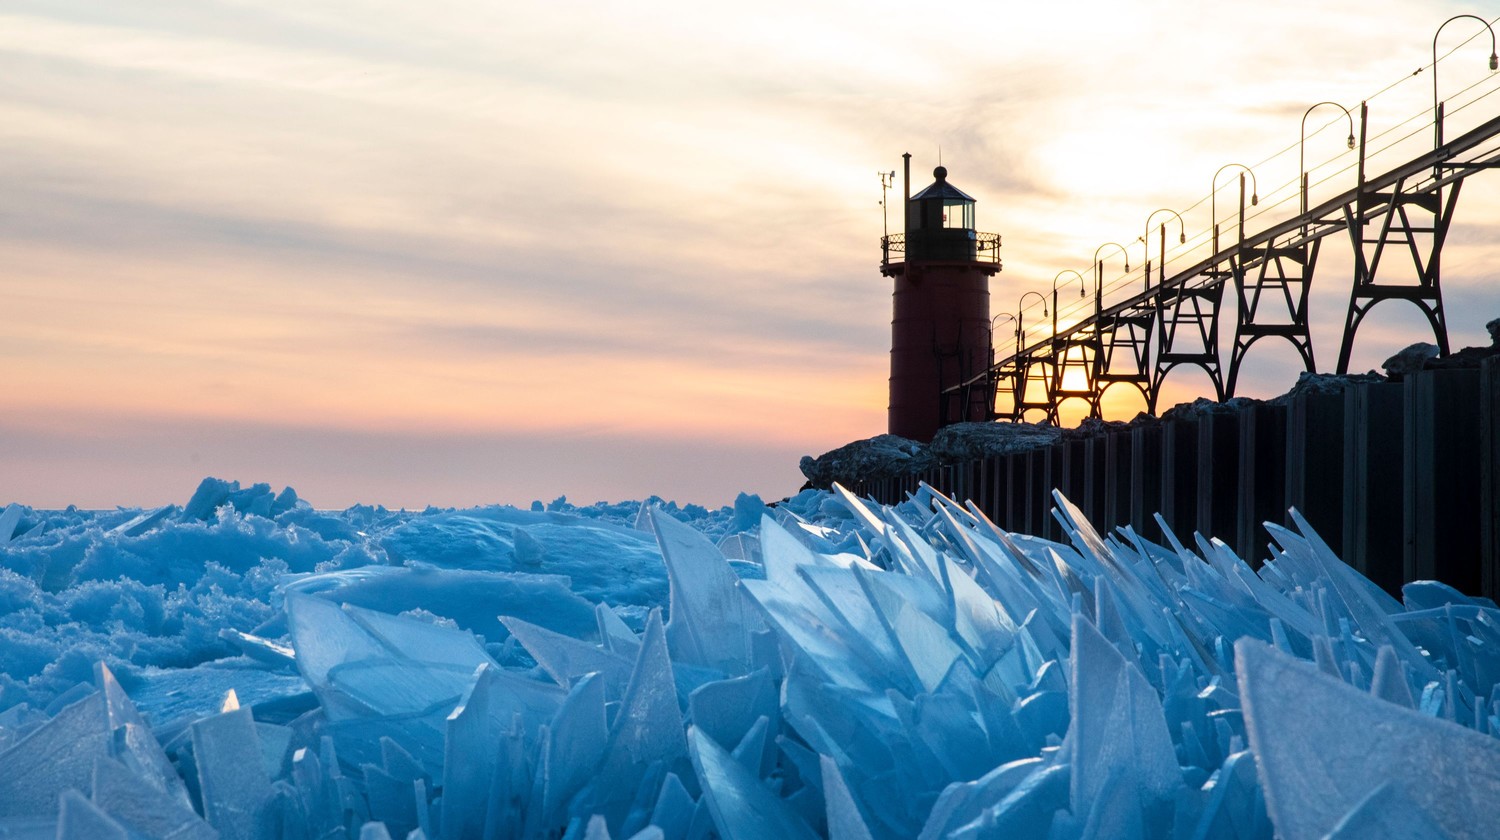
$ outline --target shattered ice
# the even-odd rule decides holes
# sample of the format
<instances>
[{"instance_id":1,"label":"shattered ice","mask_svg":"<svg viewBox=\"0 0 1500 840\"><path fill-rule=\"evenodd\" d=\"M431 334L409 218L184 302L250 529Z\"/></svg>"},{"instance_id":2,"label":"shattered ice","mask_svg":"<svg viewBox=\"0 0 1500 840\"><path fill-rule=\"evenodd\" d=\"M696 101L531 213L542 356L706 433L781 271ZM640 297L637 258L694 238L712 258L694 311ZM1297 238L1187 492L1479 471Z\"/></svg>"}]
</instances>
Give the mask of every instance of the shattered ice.
<instances>
[{"instance_id":1,"label":"shattered ice","mask_svg":"<svg viewBox=\"0 0 1500 840\"><path fill-rule=\"evenodd\" d=\"M75 838L592 838L780 840L799 838L1481 838L1500 824L1500 608L1431 582L1408 585L1399 602L1344 565L1298 516L1258 570L1209 537L1157 546L1126 530L1101 536L1059 495L1066 544L1001 531L976 511L927 489L894 508L812 490L770 508L746 497L723 511L641 505L393 513L376 507L317 512L291 492L206 480L185 506L103 513L5 508L0 530L0 836Z\"/></svg>"}]
</instances>

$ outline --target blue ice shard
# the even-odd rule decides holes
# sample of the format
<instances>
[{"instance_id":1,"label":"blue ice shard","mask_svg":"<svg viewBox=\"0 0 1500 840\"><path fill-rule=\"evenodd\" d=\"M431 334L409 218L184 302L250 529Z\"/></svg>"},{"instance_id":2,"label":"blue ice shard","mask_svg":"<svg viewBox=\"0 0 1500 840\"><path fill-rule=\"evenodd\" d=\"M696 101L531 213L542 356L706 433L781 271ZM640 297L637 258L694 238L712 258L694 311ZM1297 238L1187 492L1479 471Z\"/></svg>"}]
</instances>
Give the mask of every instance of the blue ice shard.
<instances>
[{"instance_id":1,"label":"blue ice shard","mask_svg":"<svg viewBox=\"0 0 1500 840\"><path fill-rule=\"evenodd\" d=\"M497 666L470 633L409 618L339 605L316 596L288 593L286 597L287 621L299 671L317 695L345 757L360 763L377 761L379 736L399 734L402 743L434 776L442 764L443 738L448 714L469 689L480 665Z\"/></svg>"},{"instance_id":2,"label":"blue ice shard","mask_svg":"<svg viewBox=\"0 0 1500 840\"><path fill-rule=\"evenodd\" d=\"M444 831L460 837L486 835L492 805L506 801L494 794L494 787L505 785L508 778L525 776L522 763L531 752L541 727L553 718L564 698L563 690L551 684L512 673L484 663L463 698L446 721L442 813Z\"/></svg>"},{"instance_id":3,"label":"blue ice shard","mask_svg":"<svg viewBox=\"0 0 1500 840\"><path fill-rule=\"evenodd\" d=\"M687 745L674 677L659 611L654 609L649 615L645 632L630 682L612 726L606 751L596 782L596 810L614 819L621 818L635 798L641 774L654 764L671 770L686 760Z\"/></svg>"},{"instance_id":4,"label":"blue ice shard","mask_svg":"<svg viewBox=\"0 0 1500 840\"><path fill-rule=\"evenodd\" d=\"M11 541L16 529L24 515L24 510L20 504L10 503L0 513L0 545L4 545Z\"/></svg>"},{"instance_id":5,"label":"blue ice shard","mask_svg":"<svg viewBox=\"0 0 1500 840\"><path fill-rule=\"evenodd\" d=\"M513 617L502 616L501 621L544 671L563 688L571 688L583 675L598 673L612 699L619 698L628 682L634 661L592 643L561 634Z\"/></svg>"},{"instance_id":6,"label":"blue ice shard","mask_svg":"<svg viewBox=\"0 0 1500 840\"><path fill-rule=\"evenodd\" d=\"M56 814L60 794L67 789L88 790L96 759L110 757L115 750L115 734L110 725L109 703L104 692L95 691L66 706L0 754L0 817ZM125 743L141 748L150 737L149 730L137 729Z\"/></svg>"},{"instance_id":7,"label":"blue ice shard","mask_svg":"<svg viewBox=\"0 0 1500 840\"><path fill-rule=\"evenodd\" d=\"M1023 782L1042 769L1045 762L1040 758L1026 758L1004 764L995 768L976 780L950 784L943 790L930 812L918 840L938 840L951 834L960 827L978 821L985 811L1003 800Z\"/></svg>"},{"instance_id":8,"label":"blue ice shard","mask_svg":"<svg viewBox=\"0 0 1500 840\"><path fill-rule=\"evenodd\" d=\"M1320 837L1330 833L1376 789L1394 780L1402 783L1405 795L1448 836L1457 839L1488 837L1500 822L1500 741L1379 699L1261 643L1243 639L1235 644L1235 661L1250 743L1257 759L1269 812L1279 835L1290 837Z\"/></svg>"},{"instance_id":9,"label":"blue ice shard","mask_svg":"<svg viewBox=\"0 0 1500 840\"><path fill-rule=\"evenodd\" d=\"M265 772L262 751L249 708L240 708L196 721L192 726L192 742L205 818L224 840L258 840L273 831L272 790Z\"/></svg>"},{"instance_id":10,"label":"blue ice shard","mask_svg":"<svg viewBox=\"0 0 1500 840\"><path fill-rule=\"evenodd\" d=\"M583 840L612 840L608 827L606 819L601 815L596 814L590 817L583 835Z\"/></svg>"},{"instance_id":11,"label":"blue ice shard","mask_svg":"<svg viewBox=\"0 0 1500 840\"><path fill-rule=\"evenodd\" d=\"M1111 793L1129 790L1137 799L1138 811L1155 827L1163 810L1170 814L1170 805L1183 785L1172 740L1163 713L1160 698L1136 665L1126 661L1121 654L1082 614L1075 614L1073 621L1073 651L1070 704L1072 722L1065 741L1072 763L1070 798L1074 814L1086 814Z\"/></svg>"},{"instance_id":12,"label":"blue ice shard","mask_svg":"<svg viewBox=\"0 0 1500 840\"><path fill-rule=\"evenodd\" d=\"M1383 646L1378 650L1371 682L1371 694L1382 699L1409 709L1416 709L1416 703L1400 661L1391 647Z\"/></svg>"},{"instance_id":13,"label":"blue ice shard","mask_svg":"<svg viewBox=\"0 0 1500 840\"><path fill-rule=\"evenodd\" d=\"M718 834L726 840L814 840L815 836L811 829L789 809L787 805L761 783L759 779L711 739L695 728L688 731L692 759Z\"/></svg>"},{"instance_id":14,"label":"blue ice shard","mask_svg":"<svg viewBox=\"0 0 1500 840\"><path fill-rule=\"evenodd\" d=\"M822 784L827 811L828 836L830 840L874 840L846 783L835 762L827 756L820 756L820 765L822 773Z\"/></svg>"},{"instance_id":15,"label":"blue ice shard","mask_svg":"<svg viewBox=\"0 0 1500 840\"><path fill-rule=\"evenodd\" d=\"M565 824L564 809L568 801L593 777L602 760L608 737L605 702L604 680L599 674L593 674L578 679L544 732L535 784L540 788L539 795L533 795L531 805L535 813L527 813L527 824L532 834L541 835L545 829L557 824Z\"/></svg>"},{"instance_id":16,"label":"blue ice shard","mask_svg":"<svg viewBox=\"0 0 1500 840\"><path fill-rule=\"evenodd\" d=\"M745 676L707 683L694 690L689 697L689 710L694 726L712 737L724 748L731 749L742 741L759 719L765 718L775 726L780 721L778 688L765 670L759 670ZM767 751L775 745L767 742Z\"/></svg>"},{"instance_id":17,"label":"blue ice shard","mask_svg":"<svg viewBox=\"0 0 1500 840\"><path fill-rule=\"evenodd\" d=\"M69 789L60 795L59 817L56 835L56 840L129 840L125 829L77 791Z\"/></svg>"},{"instance_id":18,"label":"blue ice shard","mask_svg":"<svg viewBox=\"0 0 1500 840\"><path fill-rule=\"evenodd\" d=\"M358 840L393 840L384 822L375 822L366 822L361 826Z\"/></svg>"},{"instance_id":19,"label":"blue ice shard","mask_svg":"<svg viewBox=\"0 0 1500 840\"><path fill-rule=\"evenodd\" d=\"M656 775L652 774L644 780L638 792L641 796L636 804L641 806L639 812L633 806L629 821L633 824L640 820L649 820L648 825L660 828L666 837L676 840L690 836L690 830L700 809L699 805L687 791L676 772L665 772L653 799L647 783L655 781ZM649 811L645 808L649 801ZM706 825L706 813L703 817Z\"/></svg>"},{"instance_id":20,"label":"blue ice shard","mask_svg":"<svg viewBox=\"0 0 1500 840\"><path fill-rule=\"evenodd\" d=\"M1404 792L1404 785L1392 780L1376 788L1328 834L1326 840L1447 840L1451 836L1442 830L1425 811L1410 800Z\"/></svg>"},{"instance_id":21,"label":"blue ice shard","mask_svg":"<svg viewBox=\"0 0 1500 840\"><path fill-rule=\"evenodd\" d=\"M718 670L733 677L750 671L750 633L764 626L740 589L738 577L719 551L699 531L681 523L657 509L652 509L651 520L667 569L670 588L670 622L665 629L675 660Z\"/></svg>"},{"instance_id":22,"label":"blue ice shard","mask_svg":"<svg viewBox=\"0 0 1500 840\"><path fill-rule=\"evenodd\" d=\"M109 758L99 758L94 768L91 787L93 802L119 824L137 836L170 838L174 840L214 840L219 836L187 803L154 788L117 761Z\"/></svg>"},{"instance_id":23,"label":"blue ice shard","mask_svg":"<svg viewBox=\"0 0 1500 840\"><path fill-rule=\"evenodd\" d=\"M182 780L162 749L148 725L111 672L101 661L94 665L95 684L103 698L104 724L112 735L109 753L154 789L183 804L188 803L189 798Z\"/></svg>"}]
</instances>

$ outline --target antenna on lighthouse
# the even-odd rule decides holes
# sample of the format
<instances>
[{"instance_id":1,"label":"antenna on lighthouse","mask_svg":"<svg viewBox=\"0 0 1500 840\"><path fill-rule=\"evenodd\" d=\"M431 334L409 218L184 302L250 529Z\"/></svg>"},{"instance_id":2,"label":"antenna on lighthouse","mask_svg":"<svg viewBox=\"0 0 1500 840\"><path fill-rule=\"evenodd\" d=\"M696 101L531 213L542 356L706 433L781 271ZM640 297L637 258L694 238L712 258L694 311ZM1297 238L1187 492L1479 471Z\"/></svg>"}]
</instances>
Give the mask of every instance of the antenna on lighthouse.
<instances>
[{"instance_id":1,"label":"antenna on lighthouse","mask_svg":"<svg viewBox=\"0 0 1500 840\"><path fill-rule=\"evenodd\" d=\"M883 221L883 237L889 239L888 224L888 214L887 191L894 186L894 181L897 173L893 170L888 172L882 172L878 173L881 180L882 197L880 203L882 207Z\"/></svg>"}]
</instances>

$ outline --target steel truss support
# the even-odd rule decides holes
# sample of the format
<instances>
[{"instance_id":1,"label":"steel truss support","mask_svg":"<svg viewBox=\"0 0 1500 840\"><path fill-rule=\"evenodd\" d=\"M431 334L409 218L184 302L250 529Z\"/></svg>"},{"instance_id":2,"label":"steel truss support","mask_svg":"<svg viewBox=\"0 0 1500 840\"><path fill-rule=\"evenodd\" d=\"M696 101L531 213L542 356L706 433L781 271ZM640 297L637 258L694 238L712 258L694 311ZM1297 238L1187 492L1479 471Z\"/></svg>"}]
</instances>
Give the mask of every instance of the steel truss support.
<instances>
[{"instance_id":1,"label":"steel truss support","mask_svg":"<svg viewBox=\"0 0 1500 840\"><path fill-rule=\"evenodd\" d=\"M1152 402L1151 389L1152 384L1150 355L1156 317L1154 309L1136 309L1116 314L1106 314L1100 318L1097 336L1099 350L1095 355L1095 368L1091 380L1096 390L1094 401L1097 406L1105 389L1116 383L1126 383L1136 388L1149 406Z\"/></svg>"},{"instance_id":2,"label":"steel truss support","mask_svg":"<svg viewBox=\"0 0 1500 840\"><path fill-rule=\"evenodd\" d=\"M1045 412L1048 419L1053 417L1055 409L1051 393L1051 378L1048 374L1047 369L1051 363L1049 356L1038 354L1033 351L1019 358L1014 390L1013 410L1012 419L1018 422L1023 421L1027 411L1038 410ZM1039 388L1041 393L1041 398L1036 400L1033 396Z\"/></svg>"},{"instance_id":3,"label":"steel truss support","mask_svg":"<svg viewBox=\"0 0 1500 840\"><path fill-rule=\"evenodd\" d=\"M1017 393L1018 371L1010 364L996 365L991 372L991 381L992 388L989 400L989 411L988 416L992 421L1001 419L1002 415L998 411L1001 395L1010 395L1010 405L1014 406L1018 397ZM1013 419L1014 412L1012 408L1003 416L1007 419Z\"/></svg>"},{"instance_id":4,"label":"steel truss support","mask_svg":"<svg viewBox=\"0 0 1500 840\"><path fill-rule=\"evenodd\" d=\"M1309 325L1309 296L1316 262L1322 241L1320 237L1293 245L1276 246L1274 239L1264 245L1244 248L1230 258L1230 267L1238 304L1234 341L1223 393L1225 398L1234 396L1241 366L1251 346L1265 336L1286 338L1298 352L1307 371L1315 371L1314 355Z\"/></svg>"},{"instance_id":5,"label":"steel truss support","mask_svg":"<svg viewBox=\"0 0 1500 840\"><path fill-rule=\"evenodd\" d=\"M1221 279L1206 273L1174 287L1161 289L1155 296L1159 341L1148 400L1148 412L1155 415L1162 382L1172 369L1182 364L1197 365L1210 376L1217 402L1225 399L1219 349L1218 326L1225 285Z\"/></svg>"},{"instance_id":6,"label":"steel truss support","mask_svg":"<svg viewBox=\"0 0 1500 840\"><path fill-rule=\"evenodd\" d=\"M1049 393L1051 403L1050 418L1054 424L1061 425L1060 406L1069 399L1084 399L1089 406L1089 417L1098 419L1102 418L1099 401L1100 389L1094 378L1099 350L1099 344L1094 335L1083 334L1056 340L1052 360L1053 378ZM1081 387L1067 387L1071 384L1078 385L1081 378Z\"/></svg>"},{"instance_id":7,"label":"steel truss support","mask_svg":"<svg viewBox=\"0 0 1500 840\"><path fill-rule=\"evenodd\" d=\"M1441 354L1448 355L1450 348L1440 284L1440 257L1463 181L1426 181L1408 189L1410 177L1397 180L1389 192L1358 192L1354 202L1343 207L1355 259L1353 283L1336 373L1347 374L1357 330L1369 311L1379 302L1394 299L1411 301L1423 312L1432 328ZM1382 282L1376 279L1388 246L1396 246L1395 250L1410 257L1415 273L1415 281ZM1368 225L1378 225L1378 232L1372 237L1366 234Z\"/></svg>"}]
</instances>

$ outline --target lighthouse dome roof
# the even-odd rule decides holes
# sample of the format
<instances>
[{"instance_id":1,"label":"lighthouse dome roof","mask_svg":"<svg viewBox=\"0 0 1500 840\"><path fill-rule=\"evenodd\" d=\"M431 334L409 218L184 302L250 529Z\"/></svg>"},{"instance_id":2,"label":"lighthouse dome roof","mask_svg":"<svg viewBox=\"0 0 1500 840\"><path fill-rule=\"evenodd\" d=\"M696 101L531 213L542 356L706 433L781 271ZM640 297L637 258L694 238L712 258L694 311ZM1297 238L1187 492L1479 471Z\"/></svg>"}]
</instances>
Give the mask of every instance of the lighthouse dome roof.
<instances>
[{"instance_id":1,"label":"lighthouse dome roof","mask_svg":"<svg viewBox=\"0 0 1500 840\"><path fill-rule=\"evenodd\" d=\"M946 180L947 172L945 167L939 166L934 170L935 182L919 192L911 196L912 201L936 199L943 199L945 203L960 202L975 202L975 199L953 185Z\"/></svg>"}]
</instances>

